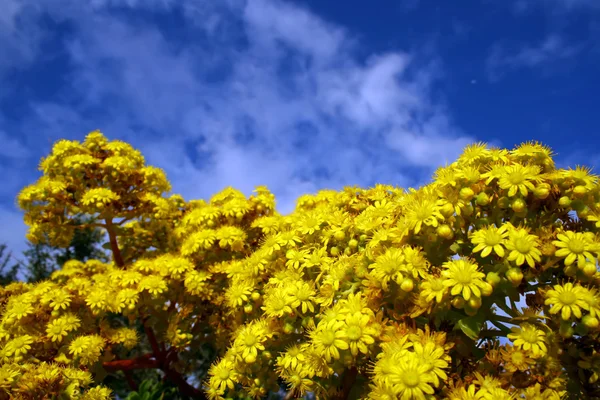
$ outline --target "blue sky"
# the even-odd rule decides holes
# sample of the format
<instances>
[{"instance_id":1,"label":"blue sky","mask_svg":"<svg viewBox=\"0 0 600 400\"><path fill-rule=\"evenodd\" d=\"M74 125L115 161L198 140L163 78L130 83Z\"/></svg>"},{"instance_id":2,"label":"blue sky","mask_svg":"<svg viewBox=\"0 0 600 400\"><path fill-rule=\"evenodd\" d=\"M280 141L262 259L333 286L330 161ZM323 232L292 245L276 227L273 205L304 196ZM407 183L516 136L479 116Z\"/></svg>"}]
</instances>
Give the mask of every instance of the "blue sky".
<instances>
[{"instance_id":1,"label":"blue sky","mask_svg":"<svg viewBox=\"0 0 600 400\"><path fill-rule=\"evenodd\" d=\"M280 211L289 212L300 194L349 185L370 186L381 182L405 187L425 184L436 167L452 161L466 144L480 140L506 148L527 140L540 140L553 148L561 165L600 165L599 103L600 79L600 0L466 0L459 2L416 0L331 1L323 0L0 0L0 173L4 179L0 189L0 242L6 242L17 253L23 249L25 228L14 200L20 188L38 178L36 165L58 138L82 139L89 130L100 129L111 139L124 139L143 151L149 163L165 169L176 191L187 199L206 198L229 184L249 194L256 185L265 184L276 194Z\"/></svg>"}]
</instances>

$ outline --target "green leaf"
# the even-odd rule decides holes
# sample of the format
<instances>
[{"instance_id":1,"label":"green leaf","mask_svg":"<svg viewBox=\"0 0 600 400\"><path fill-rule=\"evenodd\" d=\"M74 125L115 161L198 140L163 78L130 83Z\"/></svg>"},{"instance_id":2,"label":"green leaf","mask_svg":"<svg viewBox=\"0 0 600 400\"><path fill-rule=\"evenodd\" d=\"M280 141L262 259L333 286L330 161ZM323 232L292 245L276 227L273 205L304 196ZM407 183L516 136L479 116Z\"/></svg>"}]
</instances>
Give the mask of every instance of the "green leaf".
<instances>
[{"instance_id":1,"label":"green leaf","mask_svg":"<svg viewBox=\"0 0 600 400\"><path fill-rule=\"evenodd\" d=\"M457 325L470 339L476 340L479 336L479 334L485 322L485 318L484 314L478 314L471 317L467 317L459 320Z\"/></svg>"}]
</instances>

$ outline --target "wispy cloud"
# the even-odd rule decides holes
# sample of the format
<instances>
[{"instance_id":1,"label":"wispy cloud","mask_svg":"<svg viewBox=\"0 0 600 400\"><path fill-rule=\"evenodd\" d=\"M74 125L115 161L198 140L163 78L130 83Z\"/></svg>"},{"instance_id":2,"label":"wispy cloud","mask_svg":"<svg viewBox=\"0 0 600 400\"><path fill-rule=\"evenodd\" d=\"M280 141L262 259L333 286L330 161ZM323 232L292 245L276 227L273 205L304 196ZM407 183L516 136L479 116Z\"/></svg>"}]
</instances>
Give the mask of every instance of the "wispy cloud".
<instances>
[{"instance_id":1,"label":"wispy cloud","mask_svg":"<svg viewBox=\"0 0 600 400\"><path fill-rule=\"evenodd\" d=\"M276 194L280 211L290 212L298 195L324 188L340 188L345 185L372 185L379 182L404 186L419 184L437 166L452 160L472 138L457 129L443 104L431 94L436 71L416 61L414 55L398 51L358 56L366 52L351 32L291 3L275 0L227 1L93 1L88 8L73 2L46 0L29 4L57 21L68 22L70 33L61 38L68 71L66 82L51 99L31 99L27 105L28 113L10 122L0 119L0 130L23 136L23 142L32 144L29 167L33 171L39 157L48 150L48 141L63 137L80 138L87 132L98 127L110 137L125 139L142 149L148 161L165 169L176 191L188 198L205 198L231 184L249 194L256 185L266 184ZM31 43L32 54L13 62L11 68L25 68L41 56L41 50ZM23 7L13 17L28 15L28 24L42 30L34 12ZM17 47L16 24L6 22L4 37ZM33 177L14 170L23 185ZM148 13L156 19L144 19Z\"/></svg>"},{"instance_id":2,"label":"wispy cloud","mask_svg":"<svg viewBox=\"0 0 600 400\"><path fill-rule=\"evenodd\" d=\"M579 11L600 10L600 3L596 0L517 0L514 4L514 10L518 13L524 13L532 11L538 8L542 8L550 12L557 13L567 11Z\"/></svg>"},{"instance_id":3,"label":"wispy cloud","mask_svg":"<svg viewBox=\"0 0 600 400\"><path fill-rule=\"evenodd\" d=\"M568 43L560 36L556 34L552 34L547 37L540 43L536 45L525 45L516 50L500 44L493 46L486 64L488 76L492 81L496 81L506 73L523 68L528 69L537 68L541 69L572 58L578 54L583 48L580 44L574 44Z\"/></svg>"}]
</instances>

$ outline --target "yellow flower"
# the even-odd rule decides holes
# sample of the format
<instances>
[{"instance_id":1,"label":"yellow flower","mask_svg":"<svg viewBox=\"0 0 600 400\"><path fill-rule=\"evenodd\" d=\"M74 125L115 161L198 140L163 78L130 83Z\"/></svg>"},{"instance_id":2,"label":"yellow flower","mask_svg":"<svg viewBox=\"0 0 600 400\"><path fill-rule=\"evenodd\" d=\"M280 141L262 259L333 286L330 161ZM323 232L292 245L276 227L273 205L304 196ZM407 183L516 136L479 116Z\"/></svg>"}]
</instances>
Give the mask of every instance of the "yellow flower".
<instances>
[{"instance_id":1,"label":"yellow flower","mask_svg":"<svg viewBox=\"0 0 600 400\"><path fill-rule=\"evenodd\" d=\"M538 237L534 235L529 234L526 229L516 229L516 228L509 231L509 238L505 245L510 252L507 259L509 261L515 261L516 265L520 266L526 262L531 268L535 268L535 261L541 262L541 251L538 249L539 245Z\"/></svg>"},{"instance_id":2,"label":"yellow flower","mask_svg":"<svg viewBox=\"0 0 600 400\"><path fill-rule=\"evenodd\" d=\"M526 323L518 327L514 327L511 329L513 333L507 335L508 338L514 341L514 346L521 348L526 351L531 351L534 357L546 355L547 349L545 342L546 334L531 324Z\"/></svg>"},{"instance_id":3,"label":"yellow flower","mask_svg":"<svg viewBox=\"0 0 600 400\"><path fill-rule=\"evenodd\" d=\"M236 282L234 281L230 287L226 289L225 296L229 307L233 308L238 307L248 301L251 294L253 290L253 285L247 282Z\"/></svg>"},{"instance_id":4,"label":"yellow flower","mask_svg":"<svg viewBox=\"0 0 600 400\"><path fill-rule=\"evenodd\" d=\"M477 252L481 251L481 256L486 257L493 251L500 257L504 257L505 253L503 246L508 235L507 229L507 225L503 225L499 228L495 226L488 226L474 232L471 238L471 242L476 245L472 252Z\"/></svg>"},{"instance_id":5,"label":"yellow flower","mask_svg":"<svg viewBox=\"0 0 600 400\"><path fill-rule=\"evenodd\" d=\"M5 356L13 356L16 361L21 359L23 355L27 354L27 352L31 349L31 345L33 342L33 337L29 335L23 335L15 338L6 343L3 350Z\"/></svg>"},{"instance_id":6,"label":"yellow flower","mask_svg":"<svg viewBox=\"0 0 600 400\"><path fill-rule=\"evenodd\" d=\"M475 384L471 384L466 388L463 386L457 387L452 390L448 395L447 400L486 400L484 395L488 392L484 390L478 390Z\"/></svg>"},{"instance_id":7,"label":"yellow flower","mask_svg":"<svg viewBox=\"0 0 600 400\"><path fill-rule=\"evenodd\" d=\"M52 342L61 341L68 333L67 323L64 319L60 318L50 322L46 330L47 335L51 338Z\"/></svg>"},{"instance_id":8,"label":"yellow flower","mask_svg":"<svg viewBox=\"0 0 600 400\"><path fill-rule=\"evenodd\" d=\"M34 310L32 304L26 301L20 301L18 302L13 300L9 305L6 310L5 314L4 314L7 321L19 320L29 315L33 314Z\"/></svg>"},{"instance_id":9,"label":"yellow flower","mask_svg":"<svg viewBox=\"0 0 600 400\"><path fill-rule=\"evenodd\" d=\"M103 289L95 289L88 294L85 299L86 303L92 310L97 311L102 311L107 309L108 299L107 292Z\"/></svg>"},{"instance_id":10,"label":"yellow flower","mask_svg":"<svg viewBox=\"0 0 600 400\"><path fill-rule=\"evenodd\" d=\"M580 267L584 265L587 259L594 260L594 258L590 251L594 249L594 244L588 241L583 233L579 232L566 231L557 235L558 240L551 242L556 246L560 248L555 252L555 256L560 257L566 257L563 263L567 266L573 264L576 260Z\"/></svg>"},{"instance_id":11,"label":"yellow flower","mask_svg":"<svg viewBox=\"0 0 600 400\"><path fill-rule=\"evenodd\" d=\"M510 346L500 351L501 356L505 363L504 366L507 371L511 372L520 371L524 371L528 370L531 366L535 364L535 360L529 357L526 351L520 348Z\"/></svg>"},{"instance_id":12,"label":"yellow flower","mask_svg":"<svg viewBox=\"0 0 600 400\"><path fill-rule=\"evenodd\" d=\"M430 197L426 197L419 199L415 198L407 207L406 212L406 216L410 229L414 230L415 235L419 233L423 225L438 227L438 220L444 220L443 216L440 212L440 207L437 202L437 199L432 196Z\"/></svg>"},{"instance_id":13,"label":"yellow flower","mask_svg":"<svg viewBox=\"0 0 600 400\"><path fill-rule=\"evenodd\" d=\"M284 368L294 368L305 360L305 356L304 356L302 347L298 345L291 345L286 351L283 355L278 357L277 361L280 366Z\"/></svg>"},{"instance_id":14,"label":"yellow flower","mask_svg":"<svg viewBox=\"0 0 600 400\"><path fill-rule=\"evenodd\" d=\"M49 300L50 306L56 311L61 309L65 310L71 303L71 295L63 289L56 289L48 292L44 295L45 299Z\"/></svg>"},{"instance_id":15,"label":"yellow flower","mask_svg":"<svg viewBox=\"0 0 600 400\"><path fill-rule=\"evenodd\" d=\"M418 342L413 342L413 347L415 355L418 357L420 362L428 366L427 372L431 372L432 374L433 382L435 386L439 386L440 382L440 378L445 381L448 377L443 369L448 368L448 362L444 360L445 354L444 348L435 344L432 342L428 342L424 345Z\"/></svg>"},{"instance_id":16,"label":"yellow flower","mask_svg":"<svg viewBox=\"0 0 600 400\"><path fill-rule=\"evenodd\" d=\"M423 282L420 287L421 289L420 295L425 298L427 302L431 302L434 298L440 304L448 291L448 287L444 283L444 279L437 277L432 276Z\"/></svg>"},{"instance_id":17,"label":"yellow flower","mask_svg":"<svg viewBox=\"0 0 600 400\"><path fill-rule=\"evenodd\" d=\"M85 365L90 365L98 360L105 344L105 340L101 337L97 335L88 335L86 336L80 336L72 341L69 346L69 353L76 357L79 357L82 364Z\"/></svg>"},{"instance_id":18,"label":"yellow flower","mask_svg":"<svg viewBox=\"0 0 600 400\"><path fill-rule=\"evenodd\" d=\"M107 188L94 188L88 190L83 196L81 201L83 205L95 205L98 207L102 207L107 204L113 201L119 200L120 196L116 193Z\"/></svg>"},{"instance_id":19,"label":"yellow flower","mask_svg":"<svg viewBox=\"0 0 600 400\"><path fill-rule=\"evenodd\" d=\"M254 322L249 325L244 326L238 333L234 342L233 346L238 356L248 364L251 364L255 362L257 358L259 350L265 350L264 343L271 335L266 330L265 322Z\"/></svg>"},{"instance_id":20,"label":"yellow flower","mask_svg":"<svg viewBox=\"0 0 600 400\"><path fill-rule=\"evenodd\" d=\"M345 350L349 348L348 343L342 339L346 336L342 329L345 325L343 321L331 321L327 323L320 322L315 330L311 332L311 339L317 353L325 358L328 363L333 359L339 359L340 355L339 350Z\"/></svg>"},{"instance_id":21,"label":"yellow flower","mask_svg":"<svg viewBox=\"0 0 600 400\"><path fill-rule=\"evenodd\" d=\"M370 326L369 327L370 317L367 315L356 312L345 317L345 325L342 331L343 335L342 337L348 342L350 350L353 356L357 356L359 349L362 354L368 354L368 346L375 342L373 336L377 336L378 330Z\"/></svg>"},{"instance_id":22,"label":"yellow flower","mask_svg":"<svg viewBox=\"0 0 600 400\"><path fill-rule=\"evenodd\" d=\"M550 314L555 314L560 311L563 320L569 320L572 314L578 318L582 317L581 309L589 310L589 306L586 300L589 296L589 290L586 289L578 285L569 282L562 285L555 285L554 289L546 291L545 298L546 296L545 305L551 305Z\"/></svg>"},{"instance_id":23,"label":"yellow flower","mask_svg":"<svg viewBox=\"0 0 600 400\"><path fill-rule=\"evenodd\" d=\"M434 375L430 371L430 365L423 363L415 353L407 352L402 355L395 358L395 362L389 376L389 381L393 386L398 398L405 399L414 399L425 400L425 394L431 395L435 392L432 386L434 382Z\"/></svg>"},{"instance_id":24,"label":"yellow flower","mask_svg":"<svg viewBox=\"0 0 600 400\"><path fill-rule=\"evenodd\" d=\"M385 253L377 257L374 263L370 264L369 268L373 270L372 274L381 284L384 289L387 289L389 280L401 280L403 276L401 271L404 261L404 252L400 248L391 247L386 249Z\"/></svg>"},{"instance_id":25,"label":"yellow flower","mask_svg":"<svg viewBox=\"0 0 600 400\"><path fill-rule=\"evenodd\" d=\"M219 240L219 246L222 248L231 247L232 250L240 251L243 247L246 236L245 231L240 228L233 226L223 226L214 232L217 240Z\"/></svg>"},{"instance_id":26,"label":"yellow flower","mask_svg":"<svg viewBox=\"0 0 600 400\"><path fill-rule=\"evenodd\" d=\"M230 359L226 357L211 366L208 372L211 376L209 380L209 387L213 388L222 394L225 392L226 388L233 390L237 381L238 374L235 369L235 365Z\"/></svg>"},{"instance_id":27,"label":"yellow flower","mask_svg":"<svg viewBox=\"0 0 600 400\"><path fill-rule=\"evenodd\" d=\"M589 309L588 310L592 317L600 318L600 295L595 287L587 290L584 295L584 300L587 304Z\"/></svg>"},{"instance_id":28,"label":"yellow flower","mask_svg":"<svg viewBox=\"0 0 600 400\"><path fill-rule=\"evenodd\" d=\"M9 364L5 364L0 367L0 388L5 390L11 388L12 384L15 380L21 373L17 367Z\"/></svg>"},{"instance_id":29,"label":"yellow flower","mask_svg":"<svg viewBox=\"0 0 600 400\"><path fill-rule=\"evenodd\" d=\"M275 288L270 291L270 293L266 294L264 304L262 308L267 316L274 317L282 317L287 314L291 314L293 311L291 306L294 300L289 295L285 289L281 288Z\"/></svg>"},{"instance_id":30,"label":"yellow flower","mask_svg":"<svg viewBox=\"0 0 600 400\"><path fill-rule=\"evenodd\" d=\"M314 313L315 309L313 304L312 299L315 294L314 289L307 282L303 281L296 281L291 285L287 289L287 293L289 298L291 307L296 308L301 307L302 313L306 313L309 310Z\"/></svg>"},{"instance_id":31,"label":"yellow flower","mask_svg":"<svg viewBox=\"0 0 600 400\"><path fill-rule=\"evenodd\" d=\"M482 281L486 275L478 270L478 265L462 258L458 260L454 260L444 263L445 270L441 272L444 279L444 285L451 288L451 294L454 295L462 294L465 300L469 300L472 293L477 297L481 297L481 288L486 287L486 282Z\"/></svg>"},{"instance_id":32,"label":"yellow flower","mask_svg":"<svg viewBox=\"0 0 600 400\"><path fill-rule=\"evenodd\" d=\"M139 287L140 290L147 290L150 294L155 295L162 293L168 289L167 284L161 277L157 276L148 276L143 278L140 282Z\"/></svg>"},{"instance_id":33,"label":"yellow flower","mask_svg":"<svg viewBox=\"0 0 600 400\"><path fill-rule=\"evenodd\" d=\"M205 250L210 249L213 245L216 238L216 234L214 230L210 229L204 229L199 231L192 234L186 239L181 248L181 254L184 256L189 256L201 250Z\"/></svg>"},{"instance_id":34,"label":"yellow flower","mask_svg":"<svg viewBox=\"0 0 600 400\"><path fill-rule=\"evenodd\" d=\"M92 388L85 392L81 398L81 400L107 400L111 399L112 390L106 387L98 386Z\"/></svg>"},{"instance_id":35,"label":"yellow flower","mask_svg":"<svg viewBox=\"0 0 600 400\"><path fill-rule=\"evenodd\" d=\"M502 189L507 190L508 188L508 196L511 197L515 195L519 191L523 197L528 196L528 190L534 191L535 187L532 181L535 182L539 179L540 168L535 165L525 165L516 164L504 167L504 172L499 179L498 184Z\"/></svg>"},{"instance_id":36,"label":"yellow flower","mask_svg":"<svg viewBox=\"0 0 600 400\"><path fill-rule=\"evenodd\" d=\"M289 249L286 253L286 260L287 258L286 265L287 267L296 269L300 269L305 260L309 254L308 250Z\"/></svg>"},{"instance_id":37,"label":"yellow flower","mask_svg":"<svg viewBox=\"0 0 600 400\"><path fill-rule=\"evenodd\" d=\"M373 400L391 400L398 399L398 394L395 388L390 384L384 381L377 381L373 384L370 384L371 391L368 396L368 399Z\"/></svg>"},{"instance_id":38,"label":"yellow flower","mask_svg":"<svg viewBox=\"0 0 600 400\"><path fill-rule=\"evenodd\" d=\"M208 279L213 275L209 273L210 272L193 270L186 273L184 282L185 288L187 292L193 295L198 295L202 293L206 288Z\"/></svg>"}]
</instances>

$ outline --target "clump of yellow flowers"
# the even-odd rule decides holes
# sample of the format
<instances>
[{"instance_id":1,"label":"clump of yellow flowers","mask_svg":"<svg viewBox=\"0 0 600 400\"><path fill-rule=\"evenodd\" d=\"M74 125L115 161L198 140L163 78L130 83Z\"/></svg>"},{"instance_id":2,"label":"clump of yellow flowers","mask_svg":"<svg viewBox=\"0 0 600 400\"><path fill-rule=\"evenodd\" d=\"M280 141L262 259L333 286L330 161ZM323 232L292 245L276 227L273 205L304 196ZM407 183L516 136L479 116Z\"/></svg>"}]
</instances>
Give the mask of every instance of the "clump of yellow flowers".
<instances>
[{"instance_id":1,"label":"clump of yellow flowers","mask_svg":"<svg viewBox=\"0 0 600 400\"><path fill-rule=\"evenodd\" d=\"M173 194L162 170L146 165L142 155L125 142L109 141L95 130L83 142L60 140L40 165L44 176L19 194L31 240L68 244L81 214L93 217L91 224L105 230L114 257L111 263L71 261L45 281L32 284L14 283L0 289L0 398L26 399L59 396L76 399L108 399L112 393L100 384L105 373L127 373L138 368L157 368L187 396L208 399L265 398L285 385L289 399L312 393L319 399L443 399L460 400L600 398L600 271L600 183L588 168L557 169L548 147L530 141L511 150L492 148L480 143L468 146L456 162L437 170L432 183L418 189L405 190L383 184L367 189L352 187L299 197L295 211L285 216L276 212L274 195L260 186L250 198L229 187L208 200L187 200ZM206 376L198 375L203 365L197 350L207 344L218 350ZM202 379L200 384L189 384L187 375Z\"/></svg>"}]
</instances>

